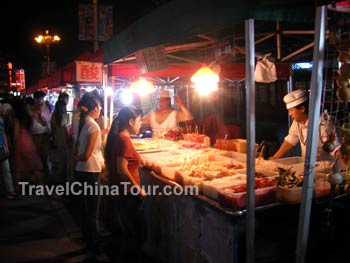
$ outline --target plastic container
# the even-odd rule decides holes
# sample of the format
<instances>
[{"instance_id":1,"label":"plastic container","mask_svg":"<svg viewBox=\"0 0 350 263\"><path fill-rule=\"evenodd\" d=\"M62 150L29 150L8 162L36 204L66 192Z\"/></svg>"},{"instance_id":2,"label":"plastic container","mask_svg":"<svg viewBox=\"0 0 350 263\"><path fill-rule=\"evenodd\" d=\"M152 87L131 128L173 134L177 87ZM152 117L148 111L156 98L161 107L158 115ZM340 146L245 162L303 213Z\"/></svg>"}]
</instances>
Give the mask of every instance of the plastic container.
<instances>
[{"instance_id":1,"label":"plastic container","mask_svg":"<svg viewBox=\"0 0 350 263\"><path fill-rule=\"evenodd\" d=\"M217 139L215 145L214 143L214 148L225 150L238 152L241 153L246 153L247 151L247 141L244 139L233 139L229 140L221 139ZM255 144L255 149L257 149L258 145L259 144Z\"/></svg>"},{"instance_id":2,"label":"plastic container","mask_svg":"<svg viewBox=\"0 0 350 263\"><path fill-rule=\"evenodd\" d=\"M301 157L286 157L288 158L283 158L272 160L271 161L279 164L286 165L293 165L302 163L302 164L304 163L304 159Z\"/></svg>"},{"instance_id":3,"label":"plastic container","mask_svg":"<svg viewBox=\"0 0 350 263\"><path fill-rule=\"evenodd\" d=\"M219 191L218 194L218 199L219 203L226 207L230 208L239 209L245 208L247 203L247 193L245 192L238 193L234 193L232 189L228 188ZM276 187L274 186L270 186L272 187L260 188L255 190L255 202L256 206L258 206L268 204L275 202L276 193L275 195Z\"/></svg>"},{"instance_id":4,"label":"plastic container","mask_svg":"<svg viewBox=\"0 0 350 263\"><path fill-rule=\"evenodd\" d=\"M296 187L290 188L283 186L277 186L276 189L276 200L282 202L292 204L300 203L301 201L302 191L302 187ZM320 180L320 181L315 182L313 186L313 197L317 198L329 195L331 191L331 186L329 182Z\"/></svg>"},{"instance_id":5,"label":"plastic container","mask_svg":"<svg viewBox=\"0 0 350 263\"><path fill-rule=\"evenodd\" d=\"M217 139L214 145L214 148L223 150L232 151L238 152L238 146L236 140L229 140L221 139Z\"/></svg>"},{"instance_id":6,"label":"plastic container","mask_svg":"<svg viewBox=\"0 0 350 263\"><path fill-rule=\"evenodd\" d=\"M244 153L248 152L247 151L247 141L243 139L235 139L234 141L236 144L237 148L237 152ZM257 145L256 146L257 148Z\"/></svg>"},{"instance_id":7,"label":"plastic container","mask_svg":"<svg viewBox=\"0 0 350 263\"><path fill-rule=\"evenodd\" d=\"M276 168L279 167L281 167L287 169L291 168L292 170L296 172L296 175L303 175L304 171L304 159L301 157L286 157L288 158L284 158L272 160L271 161L276 164Z\"/></svg>"},{"instance_id":8,"label":"plastic container","mask_svg":"<svg viewBox=\"0 0 350 263\"><path fill-rule=\"evenodd\" d=\"M231 187L238 185L244 184L246 181L246 175L244 174L235 174L237 175L219 178L208 181L203 181L202 184L202 190L204 195L214 200L218 200L218 192L226 188Z\"/></svg>"},{"instance_id":9,"label":"plastic container","mask_svg":"<svg viewBox=\"0 0 350 263\"><path fill-rule=\"evenodd\" d=\"M245 153L241 153L234 151L228 151L224 150L219 153L219 155L221 155L225 157L231 158L237 161L241 162L246 163L247 159L247 155Z\"/></svg>"},{"instance_id":10,"label":"plastic container","mask_svg":"<svg viewBox=\"0 0 350 263\"><path fill-rule=\"evenodd\" d=\"M283 186L277 186L276 189L276 197L277 201L293 204L300 203L301 199L302 189L302 187L296 187L290 188Z\"/></svg>"},{"instance_id":11,"label":"plastic container","mask_svg":"<svg viewBox=\"0 0 350 263\"><path fill-rule=\"evenodd\" d=\"M185 141L187 141L197 143L204 143L204 140L207 136L204 134L190 133L186 133L188 134L183 134L183 137Z\"/></svg>"}]
</instances>

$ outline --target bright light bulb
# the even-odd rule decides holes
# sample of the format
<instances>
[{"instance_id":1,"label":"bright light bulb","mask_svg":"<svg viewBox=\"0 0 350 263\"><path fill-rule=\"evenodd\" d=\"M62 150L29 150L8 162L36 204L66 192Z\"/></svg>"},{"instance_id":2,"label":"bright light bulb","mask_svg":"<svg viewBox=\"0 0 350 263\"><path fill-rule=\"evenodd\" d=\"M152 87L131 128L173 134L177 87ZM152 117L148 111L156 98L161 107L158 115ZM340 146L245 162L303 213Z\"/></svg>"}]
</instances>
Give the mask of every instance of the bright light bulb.
<instances>
[{"instance_id":1,"label":"bright light bulb","mask_svg":"<svg viewBox=\"0 0 350 263\"><path fill-rule=\"evenodd\" d=\"M195 89L202 95L207 95L212 92L218 90L218 86L219 78L218 74L213 71L208 67L204 65L202 65L202 67L192 76L191 81L195 83Z\"/></svg>"},{"instance_id":2,"label":"bright light bulb","mask_svg":"<svg viewBox=\"0 0 350 263\"><path fill-rule=\"evenodd\" d=\"M112 96L113 94L113 89L112 88L108 86L109 87L106 87L105 91L107 95L108 96Z\"/></svg>"},{"instance_id":3,"label":"bright light bulb","mask_svg":"<svg viewBox=\"0 0 350 263\"><path fill-rule=\"evenodd\" d=\"M144 96L153 92L154 92L155 89L153 84L150 82L141 77L140 76L139 80L138 80L134 82L130 85L130 90L135 93L140 94L138 95Z\"/></svg>"},{"instance_id":4,"label":"bright light bulb","mask_svg":"<svg viewBox=\"0 0 350 263\"><path fill-rule=\"evenodd\" d=\"M122 90L120 97L121 102L125 105L131 105L133 101L133 95L131 91L123 89L125 90Z\"/></svg>"}]
</instances>

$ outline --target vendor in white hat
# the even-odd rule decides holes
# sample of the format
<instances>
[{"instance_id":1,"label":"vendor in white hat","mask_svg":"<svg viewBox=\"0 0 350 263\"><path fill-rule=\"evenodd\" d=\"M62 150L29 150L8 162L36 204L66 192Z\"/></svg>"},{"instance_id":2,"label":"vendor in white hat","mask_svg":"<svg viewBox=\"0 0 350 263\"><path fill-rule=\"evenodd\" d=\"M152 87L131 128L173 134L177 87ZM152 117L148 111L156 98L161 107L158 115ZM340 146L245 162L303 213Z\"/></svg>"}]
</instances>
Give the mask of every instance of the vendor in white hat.
<instances>
[{"instance_id":1,"label":"vendor in white hat","mask_svg":"<svg viewBox=\"0 0 350 263\"><path fill-rule=\"evenodd\" d=\"M151 111L146 115L142 119L142 124L151 126L152 130L160 130L165 131L171 129L176 130L178 127L178 123L190 120L193 120L193 116L178 97L174 96L174 102L179 108L179 110L173 109L171 106L171 98L168 90L159 90L157 98L157 109Z\"/></svg>"},{"instance_id":2,"label":"vendor in white hat","mask_svg":"<svg viewBox=\"0 0 350 263\"><path fill-rule=\"evenodd\" d=\"M291 150L300 142L302 157L305 158L308 127L308 119L309 97L309 92L302 89L298 89L284 96L283 100L285 103L290 116L293 120L293 121L290 127L288 135L284 138L284 142L276 153L268 159L277 159L281 158ZM327 135L324 129L322 129L321 134L323 140L327 139ZM322 145L319 139L318 146L318 153L322 152Z\"/></svg>"}]
</instances>

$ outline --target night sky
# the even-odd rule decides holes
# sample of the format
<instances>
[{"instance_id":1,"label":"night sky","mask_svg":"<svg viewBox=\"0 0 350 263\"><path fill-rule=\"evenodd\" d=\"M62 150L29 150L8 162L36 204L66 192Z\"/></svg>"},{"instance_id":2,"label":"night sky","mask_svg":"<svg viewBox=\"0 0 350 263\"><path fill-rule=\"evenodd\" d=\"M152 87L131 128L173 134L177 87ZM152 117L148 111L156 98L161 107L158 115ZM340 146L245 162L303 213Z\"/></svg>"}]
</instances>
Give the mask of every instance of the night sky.
<instances>
[{"instance_id":1,"label":"night sky","mask_svg":"<svg viewBox=\"0 0 350 263\"><path fill-rule=\"evenodd\" d=\"M45 29L49 29L51 34L57 34L61 37L61 41L56 45L51 45L51 60L56 62L58 68L74 60L77 56L85 51L93 52L93 44L89 41L80 41L78 38L78 3L92 3L92 1L74 0L44 1L15 1L12 0L1 3L1 13L6 15L0 16L0 24L2 36L0 43L0 56L6 60L12 62L14 68L23 68L26 73L26 82L30 83L40 78L41 72L41 63L44 59L45 53L45 47L37 45L33 38L39 34L44 34ZM150 11L158 5L167 1L147 0L138 1L136 0L98 0L98 4L112 4L114 8L114 33L120 32L136 19Z\"/></svg>"}]
</instances>

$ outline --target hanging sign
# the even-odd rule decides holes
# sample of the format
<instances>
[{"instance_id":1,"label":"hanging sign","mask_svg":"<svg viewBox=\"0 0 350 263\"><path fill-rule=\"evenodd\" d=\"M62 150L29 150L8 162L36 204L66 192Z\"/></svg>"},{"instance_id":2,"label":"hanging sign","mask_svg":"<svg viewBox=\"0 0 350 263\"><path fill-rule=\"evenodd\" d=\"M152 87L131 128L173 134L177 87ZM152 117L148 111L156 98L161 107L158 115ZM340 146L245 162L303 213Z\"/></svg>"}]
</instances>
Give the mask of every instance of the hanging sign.
<instances>
[{"instance_id":1,"label":"hanging sign","mask_svg":"<svg viewBox=\"0 0 350 263\"><path fill-rule=\"evenodd\" d=\"M140 73L144 74L142 73L152 72L168 68L168 63L165 52L164 47L165 46L159 46L155 47L151 47L140 50L135 53L137 62L139 67Z\"/></svg>"},{"instance_id":2,"label":"hanging sign","mask_svg":"<svg viewBox=\"0 0 350 263\"><path fill-rule=\"evenodd\" d=\"M95 63L83 61L76 61L76 81L81 82L98 82L102 83L102 72L103 64L101 63Z\"/></svg>"},{"instance_id":3,"label":"hanging sign","mask_svg":"<svg viewBox=\"0 0 350 263\"><path fill-rule=\"evenodd\" d=\"M109 39L113 36L113 9L112 5L97 5L97 16L96 18L98 39L100 41L105 41ZM79 40L94 40L94 22L95 24L94 15L94 4L79 4L78 10L79 22Z\"/></svg>"}]
</instances>

